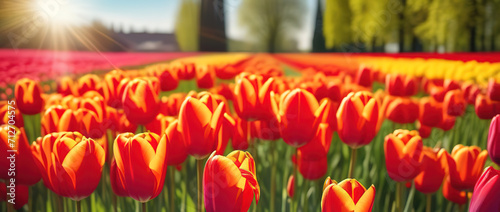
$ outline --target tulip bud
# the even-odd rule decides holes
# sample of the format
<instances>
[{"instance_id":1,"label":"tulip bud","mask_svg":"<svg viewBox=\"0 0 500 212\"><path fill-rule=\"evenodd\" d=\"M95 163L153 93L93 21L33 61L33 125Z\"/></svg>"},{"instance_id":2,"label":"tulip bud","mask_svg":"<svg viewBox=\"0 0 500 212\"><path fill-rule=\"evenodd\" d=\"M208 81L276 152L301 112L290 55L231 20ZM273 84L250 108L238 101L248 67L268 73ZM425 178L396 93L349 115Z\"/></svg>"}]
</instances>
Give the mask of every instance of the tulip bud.
<instances>
[{"instance_id":1,"label":"tulip bud","mask_svg":"<svg viewBox=\"0 0 500 212\"><path fill-rule=\"evenodd\" d=\"M454 188L453 187L451 184L449 176L446 176L444 181L442 191L443 195L446 199L459 205L462 205L466 203L467 202L466 193L465 191L461 191Z\"/></svg>"},{"instance_id":2,"label":"tulip bud","mask_svg":"<svg viewBox=\"0 0 500 212\"><path fill-rule=\"evenodd\" d=\"M443 117L443 109L442 103L435 101L433 97L429 98L425 97L420 99L419 108L420 106L419 113L419 121L423 124L430 127L435 127L439 125L442 121Z\"/></svg>"},{"instance_id":3,"label":"tulip bud","mask_svg":"<svg viewBox=\"0 0 500 212\"><path fill-rule=\"evenodd\" d=\"M164 140L167 142L167 157L166 161L168 166L173 166L182 164L187 158L187 147L182 135L177 128L178 124L178 120L173 120L164 131L163 135L160 142Z\"/></svg>"},{"instance_id":4,"label":"tulip bud","mask_svg":"<svg viewBox=\"0 0 500 212\"><path fill-rule=\"evenodd\" d=\"M360 66L360 67L358 70L356 78L356 83L364 87L371 87L373 83L374 79L372 71L370 68L364 66Z\"/></svg>"},{"instance_id":5,"label":"tulip bud","mask_svg":"<svg viewBox=\"0 0 500 212\"><path fill-rule=\"evenodd\" d=\"M322 212L349 211L356 211L371 212L373 205L375 197L375 188L372 184L369 189L367 189L355 179L346 179L337 184L333 183L326 187L323 192L321 203Z\"/></svg>"},{"instance_id":6,"label":"tulip bud","mask_svg":"<svg viewBox=\"0 0 500 212\"><path fill-rule=\"evenodd\" d=\"M500 165L500 115L496 115L492 120L490 126L488 136L488 140L487 147L488 153L492 161Z\"/></svg>"},{"instance_id":7,"label":"tulip bud","mask_svg":"<svg viewBox=\"0 0 500 212\"><path fill-rule=\"evenodd\" d=\"M500 181L499 179L500 171L496 170L492 167L488 167L483 173L475 185L473 194L471 200L469 210L470 212L493 211L500 211L500 202L496 197L500 196Z\"/></svg>"},{"instance_id":8,"label":"tulip bud","mask_svg":"<svg viewBox=\"0 0 500 212\"><path fill-rule=\"evenodd\" d=\"M434 151L431 147L423 147L423 154L421 170L422 170L414 179L415 184L415 188L419 191L426 194L436 192L440 188L446 173L446 151L443 149L439 150L439 152Z\"/></svg>"},{"instance_id":9,"label":"tulip bud","mask_svg":"<svg viewBox=\"0 0 500 212\"><path fill-rule=\"evenodd\" d=\"M174 90L178 87L179 83L179 79L177 73L178 72L173 71L170 69L165 69L167 70L160 71L158 78L159 78L160 87L162 91L169 91Z\"/></svg>"},{"instance_id":10,"label":"tulip bud","mask_svg":"<svg viewBox=\"0 0 500 212\"><path fill-rule=\"evenodd\" d=\"M418 119L419 111L419 107L418 103L411 99L407 98L394 98L390 96L386 96L384 99L384 105L386 105L386 115L388 119L394 122L403 124L410 123L414 123Z\"/></svg>"},{"instance_id":11,"label":"tulip bud","mask_svg":"<svg viewBox=\"0 0 500 212\"><path fill-rule=\"evenodd\" d=\"M207 89L212 87L214 86L216 77L215 76L215 71L213 66L209 65L200 65L198 66L197 66L195 71L196 73L196 80L198 88L203 88Z\"/></svg>"},{"instance_id":12,"label":"tulip bud","mask_svg":"<svg viewBox=\"0 0 500 212\"><path fill-rule=\"evenodd\" d=\"M28 115L32 115L40 113L44 107L44 101L41 95L42 91L38 82L25 78L24 78L17 81L15 87L15 97L17 106L22 113Z\"/></svg>"},{"instance_id":13,"label":"tulip bud","mask_svg":"<svg viewBox=\"0 0 500 212\"><path fill-rule=\"evenodd\" d=\"M59 79L58 83L57 90L58 93L64 95L62 96L73 95L78 95L77 87L75 82L74 82L72 78L66 76Z\"/></svg>"},{"instance_id":14,"label":"tulip bud","mask_svg":"<svg viewBox=\"0 0 500 212\"><path fill-rule=\"evenodd\" d=\"M485 95L481 94L480 94L476 96L475 107L475 112L477 116L481 119L492 119L497 113L496 108L498 104L499 111L497 112L500 112L500 103L495 104L490 98Z\"/></svg>"},{"instance_id":15,"label":"tulip bud","mask_svg":"<svg viewBox=\"0 0 500 212\"><path fill-rule=\"evenodd\" d=\"M465 111L467 104L466 100L465 102L464 96L462 91L457 89L458 90L452 90L447 92L444 99L444 111L450 116L462 116Z\"/></svg>"},{"instance_id":16,"label":"tulip bud","mask_svg":"<svg viewBox=\"0 0 500 212\"><path fill-rule=\"evenodd\" d=\"M291 175L288 180L287 187L287 193L290 198L293 198L295 189L295 179L293 175Z\"/></svg>"},{"instance_id":17,"label":"tulip bud","mask_svg":"<svg viewBox=\"0 0 500 212\"><path fill-rule=\"evenodd\" d=\"M98 91L100 90L102 86L101 84L101 80L97 75L91 74L87 74L78 79L78 91L79 95L83 95L84 94L88 91Z\"/></svg>"},{"instance_id":18,"label":"tulip bud","mask_svg":"<svg viewBox=\"0 0 500 212\"><path fill-rule=\"evenodd\" d=\"M415 95L417 92L417 85L416 80L412 77L407 75L389 74L387 75L386 76L385 83L387 91L388 91L389 95L396 96L404 97L411 96Z\"/></svg>"},{"instance_id":19,"label":"tulip bud","mask_svg":"<svg viewBox=\"0 0 500 212\"><path fill-rule=\"evenodd\" d=\"M323 185L323 190L322 188L323 192L329 185L333 184L337 184L338 183L334 180L333 180L329 177L328 176L325 180L324 184Z\"/></svg>"}]
</instances>

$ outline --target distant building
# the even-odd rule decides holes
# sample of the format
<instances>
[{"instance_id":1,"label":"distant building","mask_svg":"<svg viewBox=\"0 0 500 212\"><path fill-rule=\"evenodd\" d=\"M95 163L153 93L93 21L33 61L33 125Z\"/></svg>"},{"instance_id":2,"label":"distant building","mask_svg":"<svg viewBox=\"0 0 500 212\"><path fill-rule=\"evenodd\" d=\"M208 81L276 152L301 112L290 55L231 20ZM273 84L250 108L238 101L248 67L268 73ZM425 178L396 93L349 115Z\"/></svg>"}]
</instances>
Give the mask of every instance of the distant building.
<instances>
[{"instance_id":1,"label":"distant building","mask_svg":"<svg viewBox=\"0 0 500 212\"><path fill-rule=\"evenodd\" d=\"M175 34L171 33L158 33L154 32L150 33L145 31L141 32L132 31L128 33L122 32L121 27L117 30L113 30L113 27L110 28L115 32L113 38L124 46L128 48L129 51L142 52L153 52L176 51L180 51L179 45L178 45Z\"/></svg>"}]
</instances>

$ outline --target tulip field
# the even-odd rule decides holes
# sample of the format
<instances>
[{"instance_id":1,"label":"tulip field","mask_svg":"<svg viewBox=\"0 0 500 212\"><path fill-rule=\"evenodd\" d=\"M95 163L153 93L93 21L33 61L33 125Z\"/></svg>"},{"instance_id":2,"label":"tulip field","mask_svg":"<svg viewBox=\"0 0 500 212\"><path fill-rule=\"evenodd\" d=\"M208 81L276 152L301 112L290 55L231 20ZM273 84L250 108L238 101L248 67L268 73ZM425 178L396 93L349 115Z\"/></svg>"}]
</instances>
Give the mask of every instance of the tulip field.
<instances>
[{"instance_id":1,"label":"tulip field","mask_svg":"<svg viewBox=\"0 0 500 212\"><path fill-rule=\"evenodd\" d=\"M98 68L73 66L73 72L32 70L16 76L15 69L1 69L10 77L2 79L0 100L0 211L58 212L69 211L102 211L125 212L129 211L236 212L315 212L319 211L360 212L437 212L460 211L489 212L500 211L500 53L428 54L341 54L327 53L307 54L195 53L179 55L131 56L120 65L107 66L103 61ZM2 67L20 67L15 60L0 60Z\"/></svg>"}]
</instances>

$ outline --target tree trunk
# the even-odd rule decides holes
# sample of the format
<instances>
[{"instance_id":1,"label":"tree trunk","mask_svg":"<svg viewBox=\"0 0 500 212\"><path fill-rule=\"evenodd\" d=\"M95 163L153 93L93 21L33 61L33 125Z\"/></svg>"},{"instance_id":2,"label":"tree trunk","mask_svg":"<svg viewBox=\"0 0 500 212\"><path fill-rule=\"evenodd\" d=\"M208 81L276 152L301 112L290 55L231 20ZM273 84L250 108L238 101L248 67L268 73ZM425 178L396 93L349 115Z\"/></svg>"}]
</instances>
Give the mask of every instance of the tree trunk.
<instances>
[{"instance_id":1,"label":"tree trunk","mask_svg":"<svg viewBox=\"0 0 500 212\"><path fill-rule=\"evenodd\" d=\"M227 42L225 24L224 4L224 0L202 0L201 4L199 39L199 51L227 51Z\"/></svg>"},{"instance_id":2,"label":"tree trunk","mask_svg":"<svg viewBox=\"0 0 500 212\"><path fill-rule=\"evenodd\" d=\"M470 29L470 44L469 51L474 52L476 51L476 26L472 26Z\"/></svg>"},{"instance_id":3,"label":"tree trunk","mask_svg":"<svg viewBox=\"0 0 500 212\"><path fill-rule=\"evenodd\" d=\"M317 0L317 6L316 19L313 37L312 46L312 51L315 52L326 52L326 45L324 36L323 31L323 11L321 7L321 0Z\"/></svg>"}]
</instances>

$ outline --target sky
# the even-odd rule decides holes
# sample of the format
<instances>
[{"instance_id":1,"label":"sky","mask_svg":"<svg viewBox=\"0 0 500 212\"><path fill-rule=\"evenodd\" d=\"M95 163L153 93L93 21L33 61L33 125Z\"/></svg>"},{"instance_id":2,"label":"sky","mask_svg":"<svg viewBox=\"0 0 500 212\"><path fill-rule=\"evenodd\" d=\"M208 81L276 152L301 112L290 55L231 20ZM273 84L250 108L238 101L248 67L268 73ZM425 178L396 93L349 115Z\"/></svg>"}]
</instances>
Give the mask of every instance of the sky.
<instances>
[{"instance_id":1,"label":"sky","mask_svg":"<svg viewBox=\"0 0 500 212\"><path fill-rule=\"evenodd\" d=\"M173 33L176 21L177 13L182 0L143 0L139 1L135 0L36 0L36 7L46 11L50 11L49 14L54 14L53 19L62 22L73 24L87 24L94 20L98 20L107 26L116 28L121 27L125 32L134 31ZM296 37L300 50L306 50L310 49L317 1L313 0L304 0L306 3L306 14L302 29L298 30ZM229 38L243 40L245 33L242 27L237 24L237 14L239 6L242 0L225 0L226 12L226 25L227 35Z\"/></svg>"}]
</instances>

